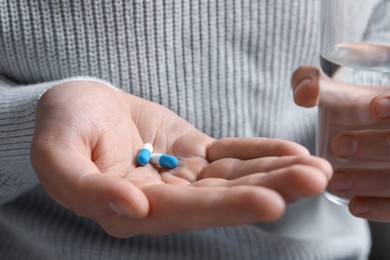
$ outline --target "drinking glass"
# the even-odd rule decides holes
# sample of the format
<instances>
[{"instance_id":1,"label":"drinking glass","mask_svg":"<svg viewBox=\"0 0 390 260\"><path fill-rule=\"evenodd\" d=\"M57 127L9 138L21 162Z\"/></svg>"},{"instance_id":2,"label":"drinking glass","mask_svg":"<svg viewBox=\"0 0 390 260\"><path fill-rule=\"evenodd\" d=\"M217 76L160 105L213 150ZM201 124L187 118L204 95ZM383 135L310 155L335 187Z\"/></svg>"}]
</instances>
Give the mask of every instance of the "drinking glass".
<instances>
[{"instance_id":1,"label":"drinking glass","mask_svg":"<svg viewBox=\"0 0 390 260\"><path fill-rule=\"evenodd\" d=\"M374 131L386 129L390 130L390 120L379 120L372 115L369 110L370 101L377 96L390 90L390 0L321 0L321 40L320 63L321 67L320 80L320 92L318 110L318 118L316 144L317 154L326 159L331 163L335 171L348 171L348 169L371 169L390 168L390 155L387 161L371 159L368 161L352 159L347 156L337 156L333 153L335 146L334 140L343 133L347 135L351 131ZM324 195L331 201L341 205L347 205L350 199L328 189ZM357 147L350 147L351 151Z\"/></svg>"}]
</instances>

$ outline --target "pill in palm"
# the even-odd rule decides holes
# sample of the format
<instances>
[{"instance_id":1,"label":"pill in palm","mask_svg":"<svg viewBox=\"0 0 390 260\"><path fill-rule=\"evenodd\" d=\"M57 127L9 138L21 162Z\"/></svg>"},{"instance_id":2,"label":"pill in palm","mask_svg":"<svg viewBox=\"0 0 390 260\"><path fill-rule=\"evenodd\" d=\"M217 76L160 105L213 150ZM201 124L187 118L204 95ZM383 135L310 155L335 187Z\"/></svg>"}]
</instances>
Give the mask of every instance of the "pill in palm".
<instances>
[{"instance_id":1,"label":"pill in palm","mask_svg":"<svg viewBox=\"0 0 390 260\"><path fill-rule=\"evenodd\" d=\"M154 164L159 165L166 168L176 168L178 165L178 159L174 156L165 154L153 153L151 157L150 162Z\"/></svg>"},{"instance_id":2,"label":"pill in palm","mask_svg":"<svg viewBox=\"0 0 390 260\"><path fill-rule=\"evenodd\" d=\"M153 147L152 144L148 143L145 143L143 147L141 149L137 157L137 162L140 166L144 166L149 163L153 151Z\"/></svg>"}]
</instances>

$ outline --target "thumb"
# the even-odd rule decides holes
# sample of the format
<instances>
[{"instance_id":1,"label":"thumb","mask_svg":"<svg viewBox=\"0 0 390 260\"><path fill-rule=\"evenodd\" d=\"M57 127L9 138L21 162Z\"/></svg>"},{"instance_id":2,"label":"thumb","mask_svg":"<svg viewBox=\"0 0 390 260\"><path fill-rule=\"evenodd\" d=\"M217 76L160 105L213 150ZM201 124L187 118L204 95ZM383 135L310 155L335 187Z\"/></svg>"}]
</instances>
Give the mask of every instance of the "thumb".
<instances>
[{"instance_id":1,"label":"thumb","mask_svg":"<svg viewBox=\"0 0 390 260\"><path fill-rule=\"evenodd\" d=\"M149 211L149 203L147 198L141 190L129 181L122 178L118 174L102 173L88 156L74 149L72 150L65 147L61 149L47 149L37 148L33 146L34 152L32 158L32 162L35 170L43 186L48 193L55 201L79 215L97 220L104 216L113 215L118 215L137 218L141 218L146 217Z\"/></svg>"},{"instance_id":2,"label":"thumb","mask_svg":"<svg viewBox=\"0 0 390 260\"><path fill-rule=\"evenodd\" d=\"M98 220L104 215L111 215L113 214L124 217L137 218L143 218L147 216L149 212L149 201L143 192L133 184L127 180L115 174L90 174L85 176L76 184L77 188L76 192L73 196L73 200L75 201L79 200L78 207L75 207L75 211L80 213L82 215Z\"/></svg>"},{"instance_id":3,"label":"thumb","mask_svg":"<svg viewBox=\"0 0 390 260\"><path fill-rule=\"evenodd\" d=\"M369 105L369 109L374 118L378 121L383 120L389 119L390 117L390 92L386 92L382 94L377 96L372 99Z\"/></svg>"},{"instance_id":4,"label":"thumb","mask_svg":"<svg viewBox=\"0 0 390 260\"><path fill-rule=\"evenodd\" d=\"M295 103L300 106L305 107L315 107L318 103L320 90L319 87L319 69L315 67L306 65L300 67L294 71L291 80L291 86L293 91L294 99Z\"/></svg>"}]
</instances>

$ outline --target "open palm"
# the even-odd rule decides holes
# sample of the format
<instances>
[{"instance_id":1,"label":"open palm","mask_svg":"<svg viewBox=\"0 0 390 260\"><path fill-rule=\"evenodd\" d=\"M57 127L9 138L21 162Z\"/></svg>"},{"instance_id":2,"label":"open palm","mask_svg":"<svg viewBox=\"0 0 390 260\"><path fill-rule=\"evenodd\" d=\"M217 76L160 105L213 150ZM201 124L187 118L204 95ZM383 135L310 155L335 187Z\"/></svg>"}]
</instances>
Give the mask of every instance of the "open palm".
<instances>
[{"instance_id":1,"label":"open palm","mask_svg":"<svg viewBox=\"0 0 390 260\"><path fill-rule=\"evenodd\" d=\"M82 216L93 219L108 233L117 237L126 237L137 234L161 234L203 228L273 220L281 216L287 203L322 192L331 176L331 168L326 161L309 155L306 149L297 144L283 140L260 138L228 138L216 140L202 133L171 111L157 104L111 88L102 83L93 81L75 81L61 84L48 90L38 102L36 128L31 153L33 165L42 184L51 197L63 206ZM175 155L179 160L179 166L173 170L149 164L140 168L136 163L136 156L145 142L153 143L155 152Z\"/></svg>"}]
</instances>

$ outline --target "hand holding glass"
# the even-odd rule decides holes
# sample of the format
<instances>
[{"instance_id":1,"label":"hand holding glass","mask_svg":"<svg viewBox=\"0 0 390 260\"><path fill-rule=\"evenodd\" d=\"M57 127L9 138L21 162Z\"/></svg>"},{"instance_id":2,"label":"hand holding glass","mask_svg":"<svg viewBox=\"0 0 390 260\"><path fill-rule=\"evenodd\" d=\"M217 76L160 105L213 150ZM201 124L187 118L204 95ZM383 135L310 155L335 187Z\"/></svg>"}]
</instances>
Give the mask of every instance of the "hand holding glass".
<instances>
[{"instance_id":1,"label":"hand holding glass","mask_svg":"<svg viewBox=\"0 0 390 260\"><path fill-rule=\"evenodd\" d=\"M351 171L351 169L390 169L390 150L388 159L382 157L374 158L355 156L359 149L353 134L373 132L390 129L390 120L382 120L376 116L378 111L372 111L372 100L383 93L390 92L390 15L390 1L384 0L323 0L321 8L321 53L320 58L321 64L319 110L317 133L317 154L331 162L335 172ZM324 196L338 204L347 205L350 199L347 195L328 189Z\"/></svg>"}]
</instances>

